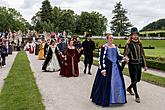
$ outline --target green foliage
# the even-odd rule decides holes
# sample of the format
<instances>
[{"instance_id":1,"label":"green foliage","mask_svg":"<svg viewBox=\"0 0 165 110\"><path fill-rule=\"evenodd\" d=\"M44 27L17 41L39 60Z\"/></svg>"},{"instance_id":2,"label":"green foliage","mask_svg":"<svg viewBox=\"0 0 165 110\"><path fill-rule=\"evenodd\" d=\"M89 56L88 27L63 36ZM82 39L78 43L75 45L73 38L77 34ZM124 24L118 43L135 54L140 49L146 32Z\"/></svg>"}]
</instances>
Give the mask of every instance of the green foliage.
<instances>
[{"instance_id":1,"label":"green foliage","mask_svg":"<svg viewBox=\"0 0 165 110\"><path fill-rule=\"evenodd\" d=\"M161 62L165 62L165 58L161 57L156 57L150 56L146 56L146 59L151 60L153 60Z\"/></svg>"},{"instance_id":2,"label":"green foliage","mask_svg":"<svg viewBox=\"0 0 165 110\"><path fill-rule=\"evenodd\" d=\"M41 20L42 22L46 22L49 23L47 22L52 22L52 8L50 3L49 0L44 0L42 3L41 11L40 14Z\"/></svg>"},{"instance_id":3,"label":"green foliage","mask_svg":"<svg viewBox=\"0 0 165 110\"><path fill-rule=\"evenodd\" d=\"M93 56L98 58L99 57L99 53L97 49L95 52L94 50Z\"/></svg>"},{"instance_id":4,"label":"green foliage","mask_svg":"<svg viewBox=\"0 0 165 110\"><path fill-rule=\"evenodd\" d=\"M117 3L116 4L114 7L115 8L112 12L114 15L113 19L112 17L111 26L112 24L111 29L114 35L126 35L129 30L127 29L130 27L132 27L132 25L129 21L128 17L125 15L129 12L125 11L127 10L123 8L121 2Z\"/></svg>"},{"instance_id":5,"label":"green foliage","mask_svg":"<svg viewBox=\"0 0 165 110\"><path fill-rule=\"evenodd\" d=\"M19 52L17 55L13 65L10 71L8 76L5 80L5 83L1 92L0 97L0 110L44 110L45 108L42 102L42 99L37 86L35 82L35 79L33 75L32 71L30 67L30 62L29 62L25 52Z\"/></svg>"},{"instance_id":6,"label":"green foliage","mask_svg":"<svg viewBox=\"0 0 165 110\"><path fill-rule=\"evenodd\" d=\"M12 8L0 7L0 32L11 31L9 30L14 31L14 30L16 31L20 30L24 32L27 32L28 28L31 27L30 25L22 16L18 11Z\"/></svg>"},{"instance_id":7,"label":"green foliage","mask_svg":"<svg viewBox=\"0 0 165 110\"><path fill-rule=\"evenodd\" d=\"M67 9L69 10L62 10L60 11L59 24L59 31L62 32L65 30L67 32L72 32L70 33L74 32L75 28L75 15L73 10Z\"/></svg>"},{"instance_id":8,"label":"green foliage","mask_svg":"<svg viewBox=\"0 0 165 110\"><path fill-rule=\"evenodd\" d=\"M160 19L158 20L153 22L144 27L143 28L141 31L150 31L161 30L165 30L165 19Z\"/></svg>"},{"instance_id":9,"label":"green foliage","mask_svg":"<svg viewBox=\"0 0 165 110\"><path fill-rule=\"evenodd\" d=\"M61 9L57 7L54 7L52 13L53 13L52 18L52 22L54 26L54 30L52 31L58 32L59 31L59 27L60 17Z\"/></svg>"},{"instance_id":10,"label":"green foliage","mask_svg":"<svg viewBox=\"0 0 165 110\"><path fill-rule=\"evenodd\" d=\"M89 32L87 31L91 30L91 33L95 35L102 35L104 31L105 33L106 29L107 23L107 18L101 14L97 12L94 12L94 11L90 13L86 12L82 12L80 16L77 16L76 23L76 33L81 34L81 35L85 33L83 32Z\"/></svg>"},{"instance_id":11,"label":"green foliage","mask_svg":"<svg viewBox=\"0 0 165 110\"><path fill-rule=\"evenodd\" d=\"M41 32L49 30L48 31L48 32L52 31L61 32L65 31L70 33L71 34L79 34L83 35L85 31L86 32L90 30L91 30L92 34L95 35L102 35L106 30L107 22L107 18L101 14L97 12L92 12L90 13L86 12L82 12L81 15L76 15L73 10L67 9L69 10L60 10L62 9L55 6L52 10L51 7L50 2L47 1L49 0L44 0L46 1L42 2L42 7L40 11L35 14L32 18L32 20L33 28L37 31ZM45 22L46 20L46 24ZM45 27L47 28L44 28Z\"/></svg>"},{"instance_id":12,"label":"green foliage","mask_svg":"<svg viewBox=\"0 0 165 110\"><path fill-rule=\"evenodd\" d=\"M161 61L153 60L148 60L148 58L146 62L148 67L161 70L165 71L165 67L164 64L165 66L165 61Z\"/></svg>"}]
</instances>

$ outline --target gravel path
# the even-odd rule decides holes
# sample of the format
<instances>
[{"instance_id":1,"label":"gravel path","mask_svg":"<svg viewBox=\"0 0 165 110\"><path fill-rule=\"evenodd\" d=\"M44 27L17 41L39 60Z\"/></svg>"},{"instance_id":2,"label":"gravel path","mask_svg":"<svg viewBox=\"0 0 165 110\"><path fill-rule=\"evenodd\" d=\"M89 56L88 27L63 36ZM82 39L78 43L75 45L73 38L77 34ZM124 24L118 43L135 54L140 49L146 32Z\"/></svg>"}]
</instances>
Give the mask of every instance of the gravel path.
<instances>
[{"instance_id":1,"label":"gravel path","mask_svg":"<svg viewBox=\"0 0 165 110\"><path fill-rule=\"evenodd\" d=\"M46 110L164 110L165 98L165 88L164 88L141 81L138 85L139 90L141 98L141 104L137 103L134 101L134 97L130 95L127 92L127 99L128 103L123 106L110 107L106 107L104 108L96 105L91 102L89 98L90 97L91 87L92 87L95 76L96 70L97 72L97 68L96 66L92 66L92 71L93 75L84 74L82 73L84 68L82 67L84 67L82 62L79 63L79 66L80 76L75 78L74 77L70 78L61 77L59 76L59 72L43 72L42 73L41 68L43 61L37 59L37 56L36 56L32 54L28 54L28 57L31 63L31 67L33 72L36 79L36 82L38 86L42 96L43 101L46 107ZM125 78L124 76L126 85L127 87L130 82L130 80L126 75Z\"/></svg>"},{"instance_id":2,"label":"gravel path","mask_svg":"<svg viewBox=\"0 0 165 110\"><path fill-rule=\"evenodd\" d=\"M15 58L17 54L17 52L13 52L13 54L12 55L8 55L8 57L6 57L6 65L8 66L0 68L0 92L2 88L4 83L4 80L7 76L13 64Z\"/></svg>"}]
</instances>

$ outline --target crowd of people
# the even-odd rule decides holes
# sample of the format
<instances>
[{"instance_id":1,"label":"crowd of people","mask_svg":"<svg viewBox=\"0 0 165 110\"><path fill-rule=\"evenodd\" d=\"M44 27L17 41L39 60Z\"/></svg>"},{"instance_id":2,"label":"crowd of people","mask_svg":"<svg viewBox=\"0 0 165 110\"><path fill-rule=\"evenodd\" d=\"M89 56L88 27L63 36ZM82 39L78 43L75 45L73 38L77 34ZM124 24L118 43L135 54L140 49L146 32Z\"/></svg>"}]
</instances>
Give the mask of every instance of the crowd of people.
<instances>
[{"instance_id":1,"label":"crowd of people","mask_svg":"<svg viewBox=\"0 0 165 110\"><path fill-rule=\"evenodd\" d=\"M22 36L20 35L22 35L20 31L17 32L13 31L15 32L10 32L0 33L0 67L3 68L1 67L6 67L7 63L6 65L6 58L7 56L12 54L13 51L20 51L21 42L20 41L22 40Z\"/></svg>"},{"instance_id":2,"label":"crowd of people","mask_svg":"<svg viewBox=\"0 0 165 110\"><path fill-rule=\"evenodd\" d=\"M95 44L94 41L91 40L92 35L89 33L84 37L86 37L85 41L81 43L80 39L79 37L74 35L69 38L61 34L58 35L54 34L50 34L50 36L48 39L42 38L35 41L33 41L27 42L27 43L23 49L29 51L30 54L33 54L38 55L38 60L44 60L42 67L42 70L47 72L51 72L60 71L60 75L64 77L78 77L79 75L79 71L78 64L80 61L80 57L83 53L85 55L84 66L85 64L84 74L86 74L86 69L88 64L88 74L91 75L91 74L90 70L92 65L93 59L93 52L95 48Z\"/></svg>"},{"instance_id":3,"label":"crowd of people","mask_svg":"<svg viewBox=\"0 0 165 110\"><path fill-rule=\"evenodd\" d=\"M130 36L126 45L122 56L118 50L118 48L113 42L113 34L106 34L106 43L100 47L99 60L99 65L94 82L92 89L90 98L95 104L103 106L109 106L115 104L123 104L127 103L126 96L126 91L132 95L135 95L135 101L140 104L140 97L137 90L137 84L141 79L141 68L144 67L144 70L147 70L147 64L146 66L145 56L142 44L139 38L139 34L137 28L132 28ZM39 49L35 48L39 60L44 60L42 68L43 71L60 71L59 74L63 77L79 77L79 69L78 64L80 61L80 56L84 53L84 69L83 73L86 74L92 75L91 71L91 67L93 63L93 52L95 48L95 43L91 40L92 34L86 34L85 41L81 42L78 36L73 36L69 39L65 38L61 36L50 39L46 40L48 41L42 40L39 44L38 48ZM130 86L126 89L122 71L126 63L128 63L129 72L131 80ZM31 49L29 49L29 53L31 53ZM123 62L121 66L119 62Z\"/></svg>"},{"instance_id":4,"label":"crowd of people","mask_svg":"<svg viewBox=\"0 0 165 110\"><path fill-rule=\"evenodd\" d=\"M103 106L109 106L113 104L123 104L127 103L126 96L126 91L131 94L135 96L135 101L140 104L140 98L139 94L137 90L137 84L141 79L141 70L143 66L145 71L148 69L146 64L144 50L139 38L139 34L137 28L131 28L131 33L125 47L123 55L120 54L117 47L113 42L113 34L106 34L106 43L100 47L99 60L99 65L93 85L90 98L95 104ZM85 41L81 42L79 36L71 36L71 38L67 38L67 37L61 34L57 35L55 33L51 33L48 39L41 37L37 39L34 39L26 43L23 50L29 51L29 54L33 54L38 55L38 60L44 60L42 67L42 70L46 72L55 72L59 71L59 75L62 77L79 77L79 69L78 64L80 60L81 55L84 54L84 69L83 73L86 74L92 75L91 68L93 61L93 52L95 48L95 42L91 40L92 34L88 32L85 36ZM17 50L19 50L19 37L17 37L17 43L11 38L15 38L16 34L14 33L1 36L0 43L1 66L6 66L5 59L8 54L12 54L13 46L11 45L17 45ZM124 80L122 72L126 64L128 64L129 72L131 80L131 83L127 89L126 89ZM119 62L123 62L121 66Z\"/></svg>"}]
</instances>

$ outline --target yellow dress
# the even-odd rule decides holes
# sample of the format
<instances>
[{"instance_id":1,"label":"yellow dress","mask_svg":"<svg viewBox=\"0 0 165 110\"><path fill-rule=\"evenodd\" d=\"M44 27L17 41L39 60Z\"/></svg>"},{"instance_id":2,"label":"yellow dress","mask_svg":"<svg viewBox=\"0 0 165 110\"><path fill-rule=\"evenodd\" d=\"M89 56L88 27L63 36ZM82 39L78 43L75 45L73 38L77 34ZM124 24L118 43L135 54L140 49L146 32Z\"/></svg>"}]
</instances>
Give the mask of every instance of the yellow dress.
<instances>
[{"instance_id":1,"label":"yellow dress","mask_svg":"<svg viewBox=\"0 0 165 110\"><path fill-rule=\"evenodd\" d=\"M44 43L42 43L39 45L39 49L38 58L40 60L44 60L45 59L44 56Z\"/></svg>"}]
</instances>

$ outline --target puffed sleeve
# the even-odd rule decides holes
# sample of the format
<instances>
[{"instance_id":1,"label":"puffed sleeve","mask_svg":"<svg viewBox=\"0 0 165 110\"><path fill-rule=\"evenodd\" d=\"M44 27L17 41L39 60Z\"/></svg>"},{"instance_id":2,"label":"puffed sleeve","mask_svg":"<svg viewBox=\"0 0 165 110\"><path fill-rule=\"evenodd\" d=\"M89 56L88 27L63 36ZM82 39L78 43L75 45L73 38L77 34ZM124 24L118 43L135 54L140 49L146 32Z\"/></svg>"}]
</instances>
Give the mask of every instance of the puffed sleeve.
<instances>
[{"instance_id":1,"label":"puffed sleeve","mask_svg":"<svg viewBox=\"0 0 165 110\"><path fill-rule=\"evenodd\" d=\"M106 47L104 45L100 47L99 60L99 69L104 70L105 68L105 59Z\"/></svg>"}]
</instances>

